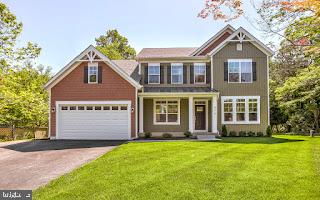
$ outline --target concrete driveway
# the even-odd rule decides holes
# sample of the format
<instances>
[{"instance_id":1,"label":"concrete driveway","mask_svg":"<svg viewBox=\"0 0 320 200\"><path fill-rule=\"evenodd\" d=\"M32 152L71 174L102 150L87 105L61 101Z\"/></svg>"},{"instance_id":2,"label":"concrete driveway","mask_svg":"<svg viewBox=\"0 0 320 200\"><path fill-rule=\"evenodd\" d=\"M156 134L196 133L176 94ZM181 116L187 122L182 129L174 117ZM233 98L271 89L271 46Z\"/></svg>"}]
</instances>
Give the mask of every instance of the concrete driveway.
<instances>
[{"instance_id":1,"label":"concrete driveway","mask_svg":"<svg viewBox=\"0 0 320 200\"><path fill-rule=\"evenodd\" d=\"M35 189L64 174L69 172L78 167L94 159L111 150L124 142L122 141L73 141L63 140L59 141L41 140L35 140L33 141L0 142L0 189Z\"/></svg>"}]
</instances>

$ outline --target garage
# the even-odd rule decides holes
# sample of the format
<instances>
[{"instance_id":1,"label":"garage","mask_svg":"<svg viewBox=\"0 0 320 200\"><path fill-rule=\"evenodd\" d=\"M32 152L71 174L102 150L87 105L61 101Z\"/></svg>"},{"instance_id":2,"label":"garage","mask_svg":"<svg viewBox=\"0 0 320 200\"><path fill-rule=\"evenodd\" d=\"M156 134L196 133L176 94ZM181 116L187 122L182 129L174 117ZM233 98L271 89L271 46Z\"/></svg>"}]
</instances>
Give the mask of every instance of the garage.
<instances>
[{"instance_id":1,"label":"garage","mask_svg":"<svg viewBox=\"0 0 320 200\"><path fill-rule=\"evenodd\" d=\"M56 108L58 109L57 114L57 139L92 140L126 140L130 139L131 128L130 123L131 119L130 118L131 106L130 102L111 101L109 102L57 102Z\"/></svg>"}]
</instances>

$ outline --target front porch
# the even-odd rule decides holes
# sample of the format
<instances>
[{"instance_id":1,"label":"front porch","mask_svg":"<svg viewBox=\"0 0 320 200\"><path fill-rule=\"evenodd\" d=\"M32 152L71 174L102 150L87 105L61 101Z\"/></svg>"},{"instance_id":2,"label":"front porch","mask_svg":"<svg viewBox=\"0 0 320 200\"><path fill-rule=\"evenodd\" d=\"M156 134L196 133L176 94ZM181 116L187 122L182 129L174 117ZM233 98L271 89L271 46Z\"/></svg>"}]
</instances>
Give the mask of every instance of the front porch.
<instances>
[{"instance_id":1,"label":"front porch","mask_svg":"<svg viewBox=\"0 0 320 200\"><path fill-rule=\"evenodd\" d=\"M188 131L193 134L218 134L217 125L217 103L219 94L214 92L207 92L205 93L139 93L138 114L138 130L139 134L150 132L153 136L158 137L162 136L163 133L170 133L174 137L179 137L184 136L184 133Z\"/></svg>"}]
</instances>

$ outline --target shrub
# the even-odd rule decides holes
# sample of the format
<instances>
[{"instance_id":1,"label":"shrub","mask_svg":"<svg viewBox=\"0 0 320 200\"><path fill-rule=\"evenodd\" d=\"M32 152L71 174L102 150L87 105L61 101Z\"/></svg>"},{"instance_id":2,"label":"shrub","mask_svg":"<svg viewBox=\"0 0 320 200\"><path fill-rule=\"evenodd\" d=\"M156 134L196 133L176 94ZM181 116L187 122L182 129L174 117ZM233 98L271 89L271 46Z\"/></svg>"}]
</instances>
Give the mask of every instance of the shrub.
<instances>
[{"instance_id":1,"label":"shrub","mask_svg":"<svg viewBox=\"0 0 320 200\"><path fill-rule=\"evenodd\" d=\"M271 126L268 126L266 130L266 133L268 137L271 137L272 135L272 131Z\"/></svg>"},{"instance_id":2,"label":"shrub","mask_svg":"<svg viewBox=\"0 0 320 200\"><path fill-rule=\"evenodd\" d=\"M237 135L237 132L235 131L230 131L229 134L229 136L234 137L238 136Z\"/></svg>"},{"instance_id":3,"label":"shrub","mask_svg":"<svg viewBox=\"0 0 320 200\"><path fill-rule=\"evenodd\" d=\"M228 132L225 124L224 126L223 124L222 129L222 134L220 134L224 137L228 136Z\"/></svg>"},{"instance_id":4,"label":"shrub","mask_svg":"<svg viewBox=\"0 0 320 200\"><path fill-rule=\"evenodd\" d=\"M251 131L250 131L247 133L249 137L252 137L256 135L255 132Z\"/></svg>"},{"instance_id":5,"label":"shrub","mask_svg":"<svg viewBox=\"0 0 320 200\"><path fill-rule=\"evenodd\" d=\"M239 134L240 137L244 137L247 136L247 135L245 131L240 131Z\"/></svg>"},{"instance_id":6,"label":"shrub","mask_svg":"<svg viewBox=\"0 0 320 200\"><path fill-rule=\"evenodd\" d=\"M164 138L172 138L172 134L168 133L163 133L162 136Z\"/></svg>"},{"instance_id":7,"label":"shrub","mask_svg":"<svg viewBox=\"0 0 320 200\"><path fill-rule=\"evenodd\" d=\"M145 132L144 135L145 138L149 138L152 137L152 133L150 132Z\"/></svg>"},{"instance_id":8,"label":"shrub","mask_svg":"<svg viewBox=\"0 0 320 200\"><path fill-rule=\"evenodd\" d=\"M187 131L185 132L184 133L185 137L189 138L190 137L192 136L191 132Z\"/></svg>"},{"instance_id":9,"label":"shrub","mask_svg":"<svg viewBox=\"0 0 320 200\"><path fill-rule=\"evenodd\" d=\"M257 132L257 136L259 137L263 137L263 132Z\"/></svg>"}]
</instances>

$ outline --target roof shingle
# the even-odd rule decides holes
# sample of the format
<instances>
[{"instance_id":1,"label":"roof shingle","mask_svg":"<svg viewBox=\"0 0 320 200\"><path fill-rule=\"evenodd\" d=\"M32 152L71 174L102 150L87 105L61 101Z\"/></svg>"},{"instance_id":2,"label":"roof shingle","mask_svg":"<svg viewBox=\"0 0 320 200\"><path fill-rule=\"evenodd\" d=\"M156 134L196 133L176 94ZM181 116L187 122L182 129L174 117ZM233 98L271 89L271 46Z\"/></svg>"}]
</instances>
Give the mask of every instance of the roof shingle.
<instances>
[{"instance_id":1,"label":"roof shingle","mask_svg":"<svg viewBox=\"0 0 320 200\"><path fill-rule=\"evenodd\" d=\"M137 56L138 60L140 58L161 58L180 57L187 57L194 52L197 48L198 47L178 47L174 48L143 48L139 53Z\"/></svg>"}]
</instances>

